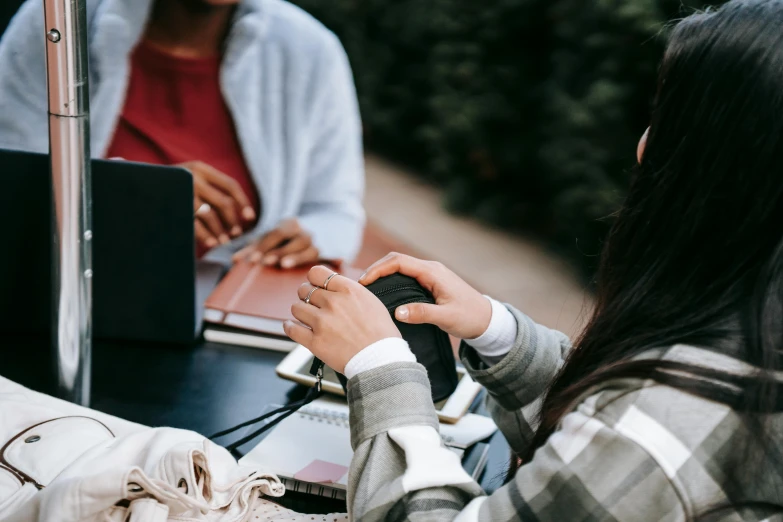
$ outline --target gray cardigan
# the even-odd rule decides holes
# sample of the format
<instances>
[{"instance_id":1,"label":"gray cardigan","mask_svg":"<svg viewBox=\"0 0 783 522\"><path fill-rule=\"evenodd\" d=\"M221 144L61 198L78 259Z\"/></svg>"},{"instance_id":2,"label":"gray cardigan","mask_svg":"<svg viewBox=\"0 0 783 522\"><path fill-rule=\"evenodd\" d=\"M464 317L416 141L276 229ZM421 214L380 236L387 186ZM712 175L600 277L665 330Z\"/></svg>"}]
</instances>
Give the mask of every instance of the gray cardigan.
<instances>
[{"instance_id":1,"label":"gray cardigan","mask_svg":"<svg viewBox=\"0 0 783 522\"><path fill-rule=\"evenodd\" d=\"M296 216L311 234L323 257L352 260L360 245L364 222L363 201L364 177L360 118L350 67L344 51L335 35L299 8L282 0L244 0L237 12L228 39L221 72L221 85L236 127L244 156L260 194L263 214L257 229L235 242L234 249L274 227L280 220ZM43 14L43 1L27 0L9 26L0 44L0 147L41 152L48 152L47 102ZM91 73L91 148L93 157L104 157L123 107L129 76L129 56L143 33L153 0L87 0L88 38Z\"/></svg>"},{"instance_id":2,"label":"gray cardigan","mask_svg":"<svg viewBox=\"0 0 783 522\"><path fill-rule=\"evenodd\" d=\"M650 381L634 379L603 383L574 405L554 434L517 473L514 480L487 497L435 434L438 425L425 369L420 364L400 362L358 374L348 384L354 457L349 476L348 503L352 520L370 521L553 521L685 521L714 507L739 502L756 503L752 508L721 513L720 520L783 520L783 472L763 457L748 461L736 449L749 440L753 443L738 415L727 407ZM543 394L572 346L566 336L537 324L514 309L519 331L513 349L499 363L487 368L474 351L463 344L462 359L474 379L486 387L493 416L516 453L524 454L534 433ZM688 346L678 346L645 353L643 357L664 358L746 373L749 367L724 355ZM779 453L780 435L783 431L783 415L778 414L769 419L771 450Z\"/></svg>"}]
</instances>

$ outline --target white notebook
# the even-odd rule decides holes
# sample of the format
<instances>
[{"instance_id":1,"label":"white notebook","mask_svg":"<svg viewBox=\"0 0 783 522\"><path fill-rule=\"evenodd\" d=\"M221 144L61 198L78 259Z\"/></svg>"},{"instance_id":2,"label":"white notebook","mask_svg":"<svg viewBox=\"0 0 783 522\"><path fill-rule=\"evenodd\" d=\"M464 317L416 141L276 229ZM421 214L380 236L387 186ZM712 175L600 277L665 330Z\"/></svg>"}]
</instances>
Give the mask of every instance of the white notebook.
<instances>
[{"instance_id":1,"label":"white notebook","mask_svg":"<svg viewBox=\"0 0 783 522\"><path fill-rule=\"evenodd\" d=\"M243 346L287 353L291 352L297 345L296 343L287 339L273 337L261 334L243 331L234 331L226 329L222 329L217 328L205 328L203 335L205 340L209 342L239 346Z\"/></svg>"},{"instance_id":2,"label":"white notebook","mask_svg":"<svg viewBox=\"0 0 783 522\"><path fill-rule=\"evenodd\" d=\"M287 489L340 499L346 499L347 476L353 454L351 446L347 404L331 398L320 398L296 412L276 426L258 445L240 460L240 464L251 464L274 473L280 477Z\"/></svg>"},{"instance_id":3,"label":"white notebook","mask_svg":"<svg viewBox=\"0 0 783 522\"><path fill-rule=\"evenodd\" d=\"M349 408L343 399L323 397L304 407L283 421L251 451L239 461L243 464L251 464L277 474L289 490L341 499L345 499L349 467L353 454L350 442ZM456 424L441 424L441 435L447 447L461 456L467 448L493 434L498 429L490 418L468 413Z\"/></svg>"}]
</instances>

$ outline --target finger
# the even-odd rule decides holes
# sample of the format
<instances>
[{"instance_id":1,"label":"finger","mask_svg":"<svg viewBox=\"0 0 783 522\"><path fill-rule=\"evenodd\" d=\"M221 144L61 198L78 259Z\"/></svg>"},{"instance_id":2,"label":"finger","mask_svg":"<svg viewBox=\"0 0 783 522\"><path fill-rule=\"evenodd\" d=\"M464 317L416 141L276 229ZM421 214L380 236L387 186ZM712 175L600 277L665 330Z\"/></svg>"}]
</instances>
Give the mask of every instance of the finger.
<instances>
[{"instance_id":1,"label":"finger","mask_svg":"<svg viewBox=\"0 0 783 522\"><path fill-rule=\"evenodd\" d=\"M268 256L273 256L281 260L289 255L304 251L312 245L311 237L305 233L300 233L280 246L271 249L265 254ZM291 268L290 266L286 266L281 263L284 268Z\"/></svg>"},{"instance_id":2,"label":"finger","mask_svg":"<svg viewBox=\"0 0 783 522\"><path fill-rule=\"evenodd\" d=\"M359 282L365 285L369 284L382 277L396 273L400 273L418 279L422 276L427 274L431 269L429 262L399 253L391 253L386 256L372 265L360 278Z\"/></svg>"},{"instance_id":3,"label":"finger","mask_svg":"<svg viewBox=\"0 0 783 522\"><path fill-rule=\"evenodd\" d=\"M247 196L241 186L236 180L207 164L201 164L203 171L209 182L231 197L237 203L241 209L243 218L248 221L254 220L256 215Z\"/></svg>"},{"instance_id":4,"label":"finger","mask_svg":"<svg viewBox=\"0 0 783 522\"><path fill-rule=\"evenodd\" d=\"M275 229L263 237L256 247L256 251L253 255L257 258L255 262L262 262L266 265L273 265L278 263L279 259L278 257L272 254L268 254L266 253L283 243L287 240L279 230Z\"/></svg>"},{"instance_id":5,"label":"finger","mask_svg":"<svg viewBox=\"0 0 783 522\"><path fill-rule=\"evenodd\" d=\"M232 257L232 262L236 263L242 261L246 260L256 249L256 245L254 244L245 247L236 252Z\"/></svg>"},{"instance_id":6,"label":"finger","mask_svg":"<svg viewBox=\"0 0 783 522\"><path fill-rule=\"evenodd\" d=\"M266 256L264 260L264 264L271 265L279 263L279 257L267 253L273 249L279 247L283 243L292 239L298 234L300 229L282 224L265 235L258 244L257 249Z\"/></svg>"},{"instance_id":7,"label":"finger","mask_svg":"<svg viewBox=\"0 0 783 522\"><path fill-rule=\"evenodd\" d=\"M280 264L282 268L293 268L310 264L318 261L319 256L319 252L317 248L311 245L303 251L288 255L281 259Z\"/></svg>"},{"instance_id":8,"label":"finger","mask_svg":"<svg viewBox=\"0 0 783 522\"><path fill-rule=\"evenodd\" d=\"M203 198L212 208L212 212L216 213L227 234L233 237L238 237L243 231L238 214L236 204L232 199L204 182L199 182L201 186L198 191Z\"/></svg>"},{"instance_id":9,"label":"finger","mask_svg":"<svg viewBox=\"0 0 783 522\"><path fill-rule=\"evenodd\" d=\"M321 288L308 283L304 283L297 289L297 294L300 300L304 302L308 295L310 296L309 304L322 309L328 299L327 293Z\"/></svg>"},{"instance_id":10,"label":"finger","mask_svg":"<svg viewBox=\"0 0 783 522\"><path fill-rule=\"evenodd\" d=\"M236 202L229 196L218 190L204 181L194 179L194 186L200 198L209 204L212 208L219 216L226 229L236 236L242 233L241 223L237 211Z\"/></svg>"},{"instance_id":11,"label":"finger","mask_svg":"<svg viewBox=\"0 0 783 522\"><path fill-rule=\"evenodd\" d=\"M248 262L252 264L260 264L263 259L263 252L260 251L258 244L254 244L246 247L236 254L235 254L233 259L238 260L243 260Z\"/></svg>"},{"instance_id":12,"label":"finger","mask_svg":"<svg viewBox=\"0 0 783 522\"><path fill-rule=\"evenodd\" d=\"M315 326L318 322L318 317L322 312L316 307L305 303L300 300L292 305L291 312L295 319L296 319L305 325L314 330Z\"/></svg>"},{"instance_id":13,"label":"finger","mask_svg":"<svg viewBox=\"0 0 783 522\"><path fill-rule=\"evenodd\" d=\"M263 260L264 256L262 252L257 249L251 253L248 259L250 263L256 264L260 264Z\"/></svg>"},{"instance_id":14,"label":"finger","mask_svg":"<svg viewBox=\"0 0 783 522\"><path fill-rule=\"evenodd\" d=\"M220 243L225 244L230 242L230 238L225 229L222 222L216 213L211 209L205 212L199 212L196 217L197 221L201 221L204 225L212 234L212 235L218 239Z\"/></svg>"},{"instance_id":15,"label":"finger","mask_svg":"<svg viewBox=\"0 0 783 522\"><path fill-rule=\"evenodd\" d=\"M212 234L199 220L195 220L194 224L195 236L196 240L201 244L210 249L215 247L219 244L218 241Z\"/></svg>"},{"instance_id":16,"label":"finger","mask_svg":"<svg viewBox=\"0 0 783 522\"><path fill-rule=\"evenodd\" d=\"M309 329L292 321L285 321L283 325L284 330L287 336L297 343L308 348L312 347L313 332Z\"/></svg>"},{"instance_id":17,"label":"finger","mask_svg":"<svg viewBox=\"0 0 783 522\"><path fill-rule=\"evenodd\" d=\"M442 324L445 313L443 307L438 305L422 303L413 303L398 307L395 311L395 318L401 322L409 324L420 324L424 323L437 325Z\"/></svg>"},{"instance_id":18,"label":"finger","mask_svg":"<svg viewBox=\"0 0 783 522\"><path fill-rule=\"evenodd\" d=\"M335 271L323 265L319 265L312 268L308 273L308 281L315 286L323 287L326 281ZM349 292L353 285L358 285L359 284L341 275L336 275L330 279L328 285L328 292Z\"/></svg>"},{"instance_id":19,"label":"finger","mask_svg":"<svg viewBox=\"0 0 783 522\"><path fill-rule=\"evenodd\" d=\"M194 214L194 218L198 218L198 215L208 210L211 210L211 206L207 203L202 200L196 195L193 202Z\"/></svg>"}]
</instances>

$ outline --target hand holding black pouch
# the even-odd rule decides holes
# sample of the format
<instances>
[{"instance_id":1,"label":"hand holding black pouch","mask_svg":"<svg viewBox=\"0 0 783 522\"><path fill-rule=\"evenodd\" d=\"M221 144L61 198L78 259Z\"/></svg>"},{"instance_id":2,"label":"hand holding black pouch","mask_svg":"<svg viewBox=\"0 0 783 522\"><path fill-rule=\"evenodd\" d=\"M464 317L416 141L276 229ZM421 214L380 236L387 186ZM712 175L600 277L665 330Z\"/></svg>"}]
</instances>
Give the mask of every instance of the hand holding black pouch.
<instances>
[{"instance_id":1,"label":"hand holding black pouch","mask_svg":"<svg viewBox=\"0 0 783 522\"><path fill-rule=\"evenodd\" d=\"M456 364L449 336L438 327L428 324L413 325L399 322L393 315L397 307L413 303L435 304L433 296L413 278L400 274L393 274L377 280L367 287L387 308L402 336L408 343L418 362L426 368L431 384L433 401L437 402L447 398L455 391L458 383ZM340 381L345 390L347 382L344 376L339 375Z\"/></svg>"},{"instance_id":2,"label":"hand holding black pouch","mask_svg":"<svg viewBox=\"0 0 783 522\"><path fill-rule=\"evenodd\" d=\"M438 402L447 398L455 391L458 381L455 361L449 336L437 327L429 324L413 325L401 323L394 318L394 313L397 307L413 303L435 303L433 296L414 279L400 274L395 274L379 279L367 287L386 307L403 337L408 343L418 362L426 368L430 379L433 402ZM217 433L211 436L212 440L234 433L243 428L266 421L262 426L235 442L224 446L237 458L241 457L240 447L272 428L303 406L317 399L322 394L321 381L323 374L323 362L315 358L310 373L316 376L316 383L301 400L273 410L253 419ZM347 381L343 375L338 374L342 387L346 388Z\"/></svg>"}]
</instances>

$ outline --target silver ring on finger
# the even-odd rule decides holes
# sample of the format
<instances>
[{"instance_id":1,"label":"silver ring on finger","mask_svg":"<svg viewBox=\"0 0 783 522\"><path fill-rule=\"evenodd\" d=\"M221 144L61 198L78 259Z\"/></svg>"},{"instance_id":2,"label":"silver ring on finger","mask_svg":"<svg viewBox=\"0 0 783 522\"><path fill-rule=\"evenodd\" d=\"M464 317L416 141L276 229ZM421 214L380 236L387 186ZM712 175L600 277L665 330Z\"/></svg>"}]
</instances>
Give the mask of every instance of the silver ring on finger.
<instances>
[{"instance_id":1,"label":"silver ring on finger","mask_svg":"<svg viewBox=\"0 0 783 522\"><path fill-rule=\"evenodd\" d=\"M199 207L196 211L196 215L202 215L202 216L210 212L212 208L211 205L206 202L199 206Z\"/></svg>"},{"instance_id":2,"label":"silver ring on finger","mask_svg":"<svg viewBox=\"0 0 783 522\"><path fill-rule=\"evenodd\" d=\"M310 302L311 298L315 291L319 289L319 287L315 286L309 291L309 292L304 300L305 305L306 304L310 304Z\"/></svg>"},{"instance_id":3,"label":"silver ring on finger","mask_svg":"<svg viewBox=\"0 0 783 522\"><path fill-rule=\"evenodd\" d=\"M328 285L333 278L337 275L339 275L335 272L333 272L333 273L329 275L323 284L322 287L325 291L326 289L327 291Z\"/></svg>"}]
</instances>

